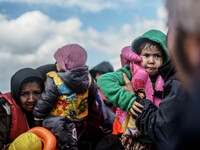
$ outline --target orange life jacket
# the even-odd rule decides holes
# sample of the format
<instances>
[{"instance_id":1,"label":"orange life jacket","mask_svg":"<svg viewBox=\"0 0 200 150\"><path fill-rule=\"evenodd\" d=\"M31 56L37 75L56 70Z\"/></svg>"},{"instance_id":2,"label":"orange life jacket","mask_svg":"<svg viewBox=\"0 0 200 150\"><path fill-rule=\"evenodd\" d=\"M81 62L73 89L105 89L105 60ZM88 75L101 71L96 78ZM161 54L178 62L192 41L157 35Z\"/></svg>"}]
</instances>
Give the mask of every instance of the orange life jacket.
<instances>
[{"instance_id":1,"label":"orange life jacket","mask_svg":"<svg viewBox=\"0 0 200 150\"><path fill-rule=\"evenodd\" d=\"M55 136L48 130L46 128L40 127L34 127L32 128L26 132L30 132L36 134L41 140L43 144L43 150L58 150L58 148L56 148L57 141Z\"/></svg>"},{"instance_id":2,"label":"orange life jacket","mask_svg":"<svg viewBox=\"0 0 200 150\"><path fill-rule=\"evenodd\" d=\"M112 134L119 135L117 134L122 134L123 133L123 129L120 123L116 117L113 123L113 130Z\"/></svg>"}]
</instances>

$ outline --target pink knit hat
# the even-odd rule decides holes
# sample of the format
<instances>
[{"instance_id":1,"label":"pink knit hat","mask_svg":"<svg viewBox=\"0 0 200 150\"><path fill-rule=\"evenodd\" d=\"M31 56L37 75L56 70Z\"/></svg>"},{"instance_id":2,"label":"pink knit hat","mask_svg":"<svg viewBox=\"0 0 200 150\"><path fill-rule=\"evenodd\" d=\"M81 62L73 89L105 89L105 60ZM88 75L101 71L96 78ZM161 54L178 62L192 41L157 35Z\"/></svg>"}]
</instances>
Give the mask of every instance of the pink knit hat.
<instances>
[{"instance_id":1,"label":"pink knit hat","mask_svg":"<svg viewBox=\"0 0 200 150\"><path fill-rule=\"evenodd\" d=\"M54 57L61 68L62 70L67 71L71 70L72 69L77 67L81 67L85 65L87 60L87 53L84 48L77 44L70 44L65 46L64 46L60 48L55 52Z\"/></svg>"}]
</instances>

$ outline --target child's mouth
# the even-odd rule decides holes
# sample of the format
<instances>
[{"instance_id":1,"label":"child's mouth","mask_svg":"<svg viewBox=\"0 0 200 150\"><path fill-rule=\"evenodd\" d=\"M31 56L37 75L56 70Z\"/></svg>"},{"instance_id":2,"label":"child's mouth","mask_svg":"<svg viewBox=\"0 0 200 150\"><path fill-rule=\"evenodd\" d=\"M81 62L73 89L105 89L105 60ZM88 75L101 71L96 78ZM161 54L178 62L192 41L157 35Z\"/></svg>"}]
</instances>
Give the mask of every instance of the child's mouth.
<instances>
[{"instance_id":1,"label":"child's mouth","mask_svg":"<svg viewBox=\"0 0 200 150\"><path fill-rule=\"evenodd\" d=\"M155 68L153 67L149 67L146 69L151 70L155 70Z\"/></svg>"}]
</instances>

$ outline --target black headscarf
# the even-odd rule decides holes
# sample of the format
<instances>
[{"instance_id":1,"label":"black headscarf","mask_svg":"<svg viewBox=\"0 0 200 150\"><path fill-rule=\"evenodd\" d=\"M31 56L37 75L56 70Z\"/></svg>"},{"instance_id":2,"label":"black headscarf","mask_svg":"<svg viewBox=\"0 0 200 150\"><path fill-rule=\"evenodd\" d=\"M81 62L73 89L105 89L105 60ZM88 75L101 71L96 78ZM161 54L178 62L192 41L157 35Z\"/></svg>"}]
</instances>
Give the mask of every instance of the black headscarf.
<instances>
[{"instance_id":1,"label":"black headscarf","mask_svg":"<svg viewBox=\"0 0 200 150\"><path fill-rule=\"evenodd\" d=\"M41 86L42 92L44 89L44 83L42 78L39 72L31 68L25 68L21 69L14 74L11 79L11 94L16 103L22 110L25 114L30 128L34 126L33 116L32 112L28 112L21 107L20 98L20 94L22 86L22 84L28 80L31 81L31 80L35 80L35 79L40 81L41 82Z\"/></svg>"},{"instance_id":2,"label":"black headscarf","mask_svg":"<svg viewBox=\"0 0 200 150\"><path fill-rule=\"evenodd\" d=\"M107 61L104 61L102 62L94 67L94 69L93 67L90 71L91 76L95 79L96 73L104 73L113 72L114 70L112 65Z\"/></svg>"}]
</instances>

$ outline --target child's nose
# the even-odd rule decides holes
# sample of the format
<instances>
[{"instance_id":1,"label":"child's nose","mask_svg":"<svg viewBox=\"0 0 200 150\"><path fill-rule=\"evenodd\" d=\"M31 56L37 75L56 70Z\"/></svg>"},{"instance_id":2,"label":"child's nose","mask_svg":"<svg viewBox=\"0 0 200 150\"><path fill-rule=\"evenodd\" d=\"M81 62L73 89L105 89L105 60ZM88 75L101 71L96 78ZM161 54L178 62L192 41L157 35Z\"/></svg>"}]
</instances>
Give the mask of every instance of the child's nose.
<instances>
[{"instance_id":1,"label":"child's nose","mask_svg":"<svg viewBox=\"0 0 200 150\"><path fill-rule=\"evenodd\" d=\"M150 56L149 59L149 63L154 63L154 59L153 56Z\"/></svg>"}]
</instances>

